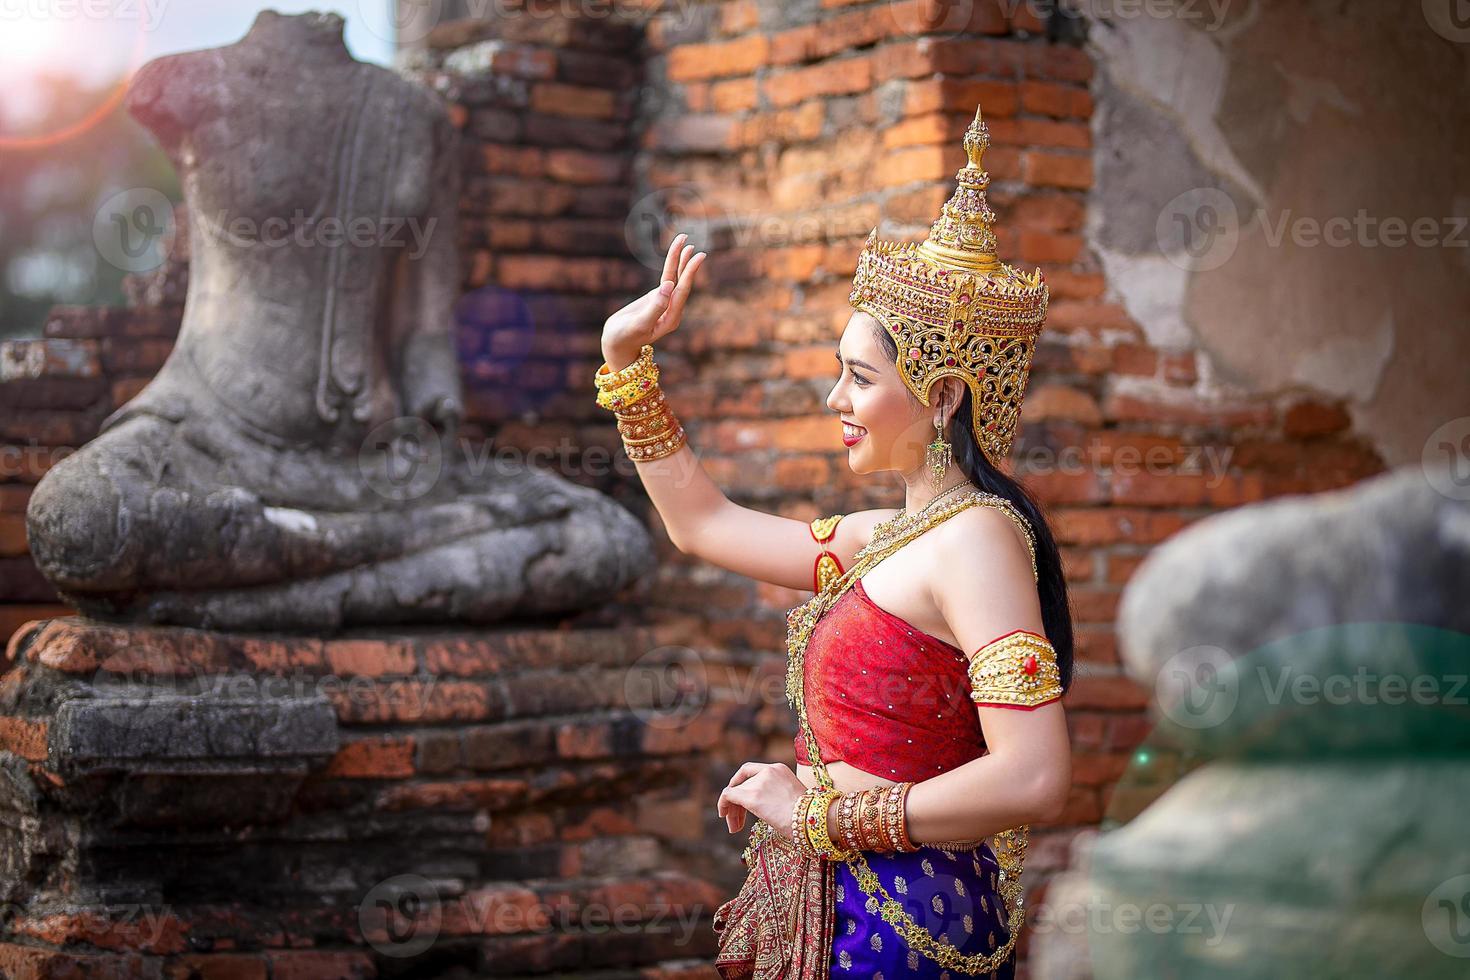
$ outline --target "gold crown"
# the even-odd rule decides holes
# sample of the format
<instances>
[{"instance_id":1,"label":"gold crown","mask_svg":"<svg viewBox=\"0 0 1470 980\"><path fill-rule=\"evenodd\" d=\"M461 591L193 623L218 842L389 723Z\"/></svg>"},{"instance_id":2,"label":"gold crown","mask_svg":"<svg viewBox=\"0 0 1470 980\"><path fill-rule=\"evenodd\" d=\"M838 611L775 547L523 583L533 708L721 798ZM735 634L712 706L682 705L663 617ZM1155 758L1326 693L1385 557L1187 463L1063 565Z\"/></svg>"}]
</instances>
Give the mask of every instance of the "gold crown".
<instances>
[{"instance_id":1,"label":"gold crown","mask_svg":"<svg viewBox=\"0 0 1470 980\"><path fill-rule=\"evenodd\" d=\"M972 394L972 427L978 445L996 467L1008 456L1029 375L1036 339L1044 323L1049 293L1039 268L1029 276L996 259L995 217L984 197L990 176L979 166L990 135L978 109L962 140L969 162L955 175L958 185L922 244L880 240L874 227L859 256L848 303L878 318L898 346L896 368L910 390L927 407L931 385L942 376L957 376L966 382Z\"/></svg>"}]
</instances>

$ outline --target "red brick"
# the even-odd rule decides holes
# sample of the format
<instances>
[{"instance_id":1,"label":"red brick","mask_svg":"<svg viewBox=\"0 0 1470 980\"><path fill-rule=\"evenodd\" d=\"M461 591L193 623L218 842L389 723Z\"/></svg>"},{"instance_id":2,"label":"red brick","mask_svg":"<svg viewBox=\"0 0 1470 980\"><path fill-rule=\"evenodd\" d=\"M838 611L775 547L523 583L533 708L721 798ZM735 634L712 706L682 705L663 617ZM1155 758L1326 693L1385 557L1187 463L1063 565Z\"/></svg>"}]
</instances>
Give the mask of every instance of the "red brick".
<instances>
[{"instance_id":1,"label":"red brick","mask_svg":"<svg viewBox=\"0 0 1470 980\"><path fill-rule=\"evenodd\" d=\"M1138 554L1112 554L1107 556L1107 582L1119 586L1125 586L1147 555Z\"/></svg>"},{"instance_id":2,"label":"red brick","mask_svg":"<svg viewBox=\"0 0 1470 980\"><path fill-rule=\"evenodd\" d=\"M334 705L341 724L375 724L405 722L430 724L454 721L485 721L491 717L491 699L485 687L477 683L436 679L428 683L416 680L402 679L364 684L359 682L330 689L325 692Z\"/></svg>"},{"instance_id":3,"label":"red brick","mask_svg":"<svg viewBox=\"0 0 1470 980\"><path fill-rule=\"evenodd\" d=\"M497 143L486 143L481 146L480 151L482 165L487 172L509 174L525 177L538 177L544 173L546 165L545 151L539 148Z\"/></svg>"},{"instance_id":4,"label":"red brick","mask_svg":"<svg viewBox=\"0 0 1470 980\"><path fill-rule=\"evenodd\" d=\"M1106 665L1111 669L1116 669L1120 662L1117 646L1116 632L1112 624L1106 624L1101 627L1078 624L1074 634L1075 653L1078 660L1093 664Z\"/></svg>"},{"instance_id":5,"label":"red brick","mask_svg":"<svg viewBox=\"0 0 1470 980\"><path fill-rule=\"evenodd\" d=\"M616 93L603 89L549 82L542 82L534 85L531 90L530 106L533 111L547 115L589 119L611 119L617 112Z\"/></svg>"},{"instance_id":6,"label":"red brick","mask_svg":"<svg viewBox=\"0 0 1470 980\"><path fill-rule=\"evenodd\" d=\"M825 62L810 67L783 71L766 77L761 84L766 98L774 107L787 107L816 97L850 94L867 90L872 82L872 62L869 56L856 56Z\"/></svg>"},{"instance_id":7,"label":"red brick","mask_svg":"<svg viewBox=\"0 0 1470 980\"><path fill-rule=\"evenodd\" d=\"M1079 824L1097 824L1102 818L1103 812L1100 798L1096 791L1089 788L1074 786L1070 791L1067 802L1061 815L1052 823L1059 826Z\"/></svg>"},{"instance_id":8,"label":"red brick","mask_svg":"<svg viewBox=\"0 0 1470 980\"><path fill-rule=\"evenodd\" d=\"M1069 590L1069 599L1073 615L1079 623L1109 623L1115 619L1120 594L1118 589L1080 586Z\"/></svg>"},{"instance_id":9,"label":"red brick","mask_svg":"<svg viewBox=\"0 0 1470 980\"><path fill-rule=\"evenodd\" d=\"M714 83L710 89L711 106L715 111L724 113L745 111L756 108L758 101L758 86L754 77L735 79Z\"/></svg>"},{"instance_id":10,"label":"red brick","mask_svg":"<svg viewBox=\"0 0 1470 980\"><path fill-rule=\"evenodd\" d=\"M1076 86L1028 80L1020 84L1020 104L1025 111L1043 114L1061 118L1090 118L1093 106L1091 95L1087 89Z\"/></svg>"},{"instance_id":11,"label":"red brick","mask_svg":"<svg viewBox=\"0 0 1470 980\"><path fill-rule=\"evenodd\" d=\"M1080 504L1104 502L1107 498L1107 492L1099 474L1088 469L1081 472L1064 472L1055 468L1037 470L1021 467L1019 471L1026 485L1042 501L1049 504Z\"/></svg>"},{"instance_id":12,"label":"red brick","mask_svg":"<svg viewBox=\"0 0 1470 980\"><path fill-rule=\"evenodd\" d=\"M28 760L37 762L44 761L47 756L47 739L48 727L46 721L12 717L0 717L0 751L8 751Z\"/></svg>"},{"instance_id":13,"label":"red brick","mask_svg":"<svg viewBox=\"0 0 1470 980\"><path fill-rule=\"evenodd\" d=\"M130 907L124 906L119 918L106 912L88 910L59 912L33 917L17 917L8 924L9 934L27 937L58 947L85 945L118 952L171 953L184 951L187 925L176 916L168 905L151 908L148 916L129 914ZM83 973L87 977L97 974Z\"/></svg>"},{"instance_id":14,"label":"red brick","mask_svg":"<svg viewBox=\"0 0 1470 980\"><path fill-rule=\"evenodd\" d=\"M951 152L952 148L937 145L908 147L888 152L880 158L873 181L878 187L892 187L922 181L935 181L950 178L959 166Z\"/></svg>"},{"instance_id":15,"label":"red brick","mask_svg":"<svg viewBox=\"0 0 1470 980\"><path fill-rule=\"evenodd\" d=\"M1057 234L1048 232L1029 230L1021 230L1020 235L1019 261L1028 265L1033 265L1049 263L1068 264L1077 261L1082 252L1084 243L1080 235L1072 234Z\"/></svg>"},{"instance_id":16,"label":"red brick","mask_svg":"<svg viewBox=\"0 0 1470 980\"><path fill-rule=\"evenodd\" d=\"M405 778L414 775L414 739L410 737L399 738L387 736L351 740L340 747L322 774L327 777L346 778Z\"/></svg>"},{"instance_id":17,"label":"red brick","mask_svg":"<svg viewBox=\"0 0 1470 980\"><path fill-rule=\"evenodd\" d=\"M335 639L325 641L323 654L331 672L344 676L365 676L374 677L415 673L416 666L412 648L406 641L396 641L365 639Z\"/></svg>"},{"instance_id":18,"label":"red brick","mask_svg":"<svg viewBox=\"0 0 1470 980\"><path fill-rule=\"evenodd\" d=\"M747 75L764 65L771 44L764 35L756 34L725 42L685 45L671 49L668 58L667 76L670 82L677 83L737 75Z\"/></svg>"},{"instance_id":19,"label":"red brick","mask_svg":"<svg viewBox=\"0 0 1470 980\"><path fill-rule=\"evenodd\" d=\"M524 780L483 778L444 782L428 782L404 784L389 784L378 796L376 802L377 807L390 812L421 809L438 809L454 811L485 809L501 812L525 799L528 790Z\"/></svg>"},{"instance_id":20,"label":"red brick","mask_svg":"<svg viewBox=\"0 0 1470 980\"><path fill-rule=\"evenodd\" d=\"M1053 530L1060 542L1081 545L1095 545L1125 542L1134 543L1157 543L1173 535L1190 523L1190 519L1175 513L1110 507L1106 508L1061 508L1052 513Z\"/></svg>"},{"instance_id":21,"label":"red brick","mask_svg":"<svg viewBox=\"0 0 1470 980\"><path fill-rule=\"evenodd\" d=\"M1100 425L1102 418L1101 411L1094 397L1087 392L1075 387L1058 384L1044 384L1033 387L1027 394L1022 406L1022 420L1027 422L1057 419L1081 422L1090 426Z\"/></svg>"},{"instance_id":22,"label":"red brick","mask_svg":"<svg viewBox=\"0 0 1470 980\"><path fill-rule=\"evenodd\" d=\"M814 140L820 136L825 118L825 104L820 101L810 101L793 108L753 115L742 121L732 135L733 145L744 147L756 146L769 141L776 141L786 145Z\"/></svg>"},{"instance_id":23,"label":"red brick","mask_svg":"<svg viewBox=\"0 0 1470 980\"><path fill-rule=\"evenodd\" d=\"M1205 402L1192 398L1179 398L1147 397L1140 393L1113 392L1105 399L1104 410L1106 417L1120 421L1200 425L1220 427L1261 426L1270 424L1274 419L1274 412L1269 404L1222 400L1214 403Z\"/></svg>"},{"instance_id":24,"label":"red brick","mask_svg":"<svg viewBox=\"0 0 1470 980\"><path fill-rule=\"evenodd\" d=\"M1107 723L1107 716L1091 712L1067 711L1067 720L1070 738L1074 750L1079 751L1095 750L1103 747Z\"/></svg>"},{"instance_id":25,"label":"red brick","mask_svg":"<svg viewBox=\"0 0 1470 980\"><path fill-rule=\"evenodd\" d=\"M0 557L12 557L28 555L28 543L24 515L20 513L0 513Z\"/></svg>"},{"instance_id":26,"label":"red brick","mask_svg":"<svg viewBox=\"0 0 1470 980\"><path fill-rule=\"evenodd\" d=\"M646 130L642 143L645 148L674 152L711 152L730 149L742 144L743 127L736 120L720 114L707 113L695 115L687 114L659 120Z\"/></svg>"},{"instance_id":27,"label":"red brick","mask_svg":"<svg viewBox=\"0 0 1470 980\"><path fill-rule=\"evenodd\" d=\"M30 486L19 484L0 484L0 514L25 514L32 491Z\"/></svg>"},{"instance_id":28,"label":"red brick","mask_svg":"<svg viewBox=\"0 0 1470 980\"><path fill-rule=\"evenodd\" d=\"M1064 705L1070 710L1093 708L1112 710L1135 710L1144 708L1148 702L1149 692L1126 676L1095 673L1080 673L1073 677L1073 682L1063 699Z\"/></svg>"},{"instance_id":29,"label":"red brick","mask_svg":"<svg viewBox=\"0 0 1470 980\"><path fill-rule=\"evenodd\" d=\"M1151 377L1157 374L1159 361L1157 349L1136 344L1123 343L1112 347L1112 370L1114 374L1147 376Z\"/></svg>"},{"instance_id":30,"label":"red brick","mask_svg":"<svg viewBox=\"0 0 1470 980\"><path fill-rule=\"evenodd\" d=\"M803 455L791 457L782 457L776 461L772 474L777 486L791 490L800 491L824 485L829 481L832 471L832 460L827 457L814 455ZM787 603L788 607L796 603Z\"/></svg>"},{"instance_id":31,"label":"red brick","mask_svg":"<svg viewBox=\"0 0 1470 980\"><path fill-rule=\"evenodd\" d=\"M546 173L554 179L575 184L609 184L616 183L624 178L628 160L620 154L607 154L571 149L554 149L547 152L545 161Z\"/></svg>"},{"instance_id":32,"label":"red brick","mask_svg":"<svg viewBox=\"0 0 1470 980\"><path fill-rule=\"evenodd\" d=\"M1099 753L1082 751L1072 754L1072 780L1074 785L1085 786L1099 786L1117 781L1127 771L1133 754L1124 752Z\"/></svg>"},{"instance_id":33,"label":"red brick","mask_svg":"<svg viewBox=\"0 0 1470 980\"><path fill-rule=\"evenodd\" d=\"M911 81L905 92L904 111L906 115L922 115L934 112L953 112L961 114L965 125L971 120L977 107L981 109L983 117L987 122L1012 117L1018 108L1018 91L1015 83L1002 81L944 78L928 78Z\"/></svg>"},{"instance_id":34,"label":"red brick","mask_svg":"<svg viewBox=\"0 0 1470 980\"><path fill-rule=\"evenodd\" d=\"M1287 408L1283 416L1283 433L1290 438L1307 438L1333 434L1345 431L1351 426L1351 417L1341 404L1305 401L1296 403ZM0 524L0 543L4 539L3 524Z\"/></svg>"},{"instance_id":35,"label":"red brick","mask_svg":"<svg viewBox=\"0 0 1470 980\"><path fill-rule=\"evenodd\" d=\"M1094 183L1091 156L1054 153L1038 150L1029 150L1022 155L1022 177L1032 186L1052 186L1073 189L1089 189Z\"/></svg>"}]
</instances>

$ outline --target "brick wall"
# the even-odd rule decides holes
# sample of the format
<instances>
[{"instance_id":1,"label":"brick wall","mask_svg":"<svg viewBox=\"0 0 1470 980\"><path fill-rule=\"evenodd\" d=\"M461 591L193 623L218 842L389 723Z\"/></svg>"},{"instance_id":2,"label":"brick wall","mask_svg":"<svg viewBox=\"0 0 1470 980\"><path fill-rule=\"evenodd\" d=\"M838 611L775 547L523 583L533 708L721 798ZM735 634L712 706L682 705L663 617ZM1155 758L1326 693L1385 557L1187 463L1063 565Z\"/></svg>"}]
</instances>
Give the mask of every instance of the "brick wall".
<instances>
[{"instance_id":1,"label":"brick wall","mask_svg":"<svg viewBox=\"0 0 1470 980\"><path fill-rule=\"evenodd\" d=\"M678 554L657 527L609 419L591 400L600 324L610 309L656 282L648 254L680 230L712 253L682 328L660 345L664 385L708 471L736 502L797 518L899 503L897 484L852 475L825 399L856 251L874 224L885 237L922 237L964 159L958 140L979 102L993 134L987 158L1002 259L1044 269L1053 297L1015 449L1016 471L1044 500L1064 551L1078 629L1079 674L1069 702L1077 782L1064 820L1035 832L1027 874L1034 886L1063 864L1071 835L1099 820L1132 750L1148 732L1143 692L1119 671L1112 621L1122 587L1150 548L1203 515L1275 495L1345 486L1384 467L1351 429L1344 406L1286 394L1269 399L1235 394L1198 347L1155 348L1115 300L1082 234L1093 176L1092 63L1078 42L1052 41L1024 5L733 1L674 6L630 23L524 16L440 26L418 56L421 75L445 95L465 133L464 266L460 345L470 406L470 432L523 451L551 451L547 463L648 515L663 561L657 573L624 594L615 608L627 624L698 617L704 629L697 645L717 697L738 702L704 769L705 873L733 884L741 835L727 835L711 802L736 765L750 758L790 760L791 718L780 692L785 612L805 594L756 583ZM10 445L75 445L161 361L175 307L156 304L130 312L59 310L38 348L8 348L2 437ZM0 492L1 627L42 614L48 591L28 575L20 513L44 462L6 470ZM963 7L966 24L944 21Z\"/></svg>"}]
</instances>

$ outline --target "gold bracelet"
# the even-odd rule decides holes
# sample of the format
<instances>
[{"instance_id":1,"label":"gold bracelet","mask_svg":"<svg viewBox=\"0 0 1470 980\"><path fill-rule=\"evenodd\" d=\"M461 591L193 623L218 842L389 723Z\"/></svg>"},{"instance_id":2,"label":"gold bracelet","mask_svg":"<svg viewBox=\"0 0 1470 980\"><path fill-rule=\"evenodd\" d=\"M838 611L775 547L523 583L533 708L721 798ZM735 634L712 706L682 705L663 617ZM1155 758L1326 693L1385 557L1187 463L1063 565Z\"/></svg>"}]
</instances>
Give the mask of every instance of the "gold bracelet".
<instances>
[{"instance_id":1,"label":"gold bracelet","mask_svg":"<svg viewBox=\"0 0 1470 980\"><path fill-rule=\"evenodd\" d=\"M630 459L636 462L643 462L655 460L671 455L687 443L687 436L681 424L673 435L668 437L665 441L646 446L625 446L626 453Z\"/></svg>"},{"instance_id":2,"label":"gold bracelet","mask_svg":"<svg viewBox=\"0 0 1470 980\"><path fill-rule=\"evenodd\" d=\"M812 794L819 791L818 787L807 789L794 805L791 824L792 840L793 845L799 853L809 856L818 856L812 850L805 831L805 825L806 815Z\"/></svg>"},{"instance_id":3,"label":"gold bracelet","mask_svg":"<svg viewBox=\"0 0 1470 980\"><path fill-rule=\"evenodd\" d=\"M814 794L807 811L806 829L809 841L816 852L832 860L844 860L851 856L849 852L839 848L830 837L827 824L829 807L832 802L841 798L843 794L835 789L826 789Z\"/></svg>"},{"instance_id":4,"label":"gold bracelet","mask_svg":"<svg viewBox=\"0 0 1470 980\"><path fill-rule=\"evenodd\" d=\"M659 371L656 364L650 372L615 388L599 390L596 400L599 406L614 411L627 407L649 396L658 387Z\"/></svg>"},{"instance_id":5,"label":"gold bracelet","mask_svg":"<svg viewBox=\"0 0 1470 980\"><path fill-rule=\"evenodd\" d=\"M677 419L671 411L666 410L629 421L619 420L616 424L618 430L625 440L629 438L638 439L671 431L677 424Z\"/></svg>"},{"instance_id":6,"label":"gold bracelet","mask_svg":"<svg viewBox=\"0 0 1470 980\"><path fill-rule=\"evenodd\" d=\"M653 366L653 346L645 343L641 349L638 357L630 364L614 372L605 360L594 376L594 382L597 388L602 389L616 388L650 371Z\"/></svg>"}]
</instances>

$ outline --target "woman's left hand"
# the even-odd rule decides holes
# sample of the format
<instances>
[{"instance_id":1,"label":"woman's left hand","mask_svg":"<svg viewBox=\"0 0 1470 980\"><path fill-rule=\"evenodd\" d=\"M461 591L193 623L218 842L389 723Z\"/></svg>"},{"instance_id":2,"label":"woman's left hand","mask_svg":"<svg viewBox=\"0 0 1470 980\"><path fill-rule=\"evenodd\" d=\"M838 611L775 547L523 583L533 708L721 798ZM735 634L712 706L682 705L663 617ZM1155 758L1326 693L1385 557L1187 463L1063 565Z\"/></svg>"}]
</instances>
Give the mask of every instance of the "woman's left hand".
<instances>
[{"instance_id":1,"label":"woman's left hand","mask_svg":"<svg viewBox=\"0 0 1470 980\"><path fill-rule=\"evenodd\" d=\"M797 800L806 792L807 788L788 765L777 763L747 762L740 767L720 795L716 811L726 819L729 832L733 833L743 828L747 810L771 825L773 830L791 840L791 824Z\"/></svg>"}]
</instances>

